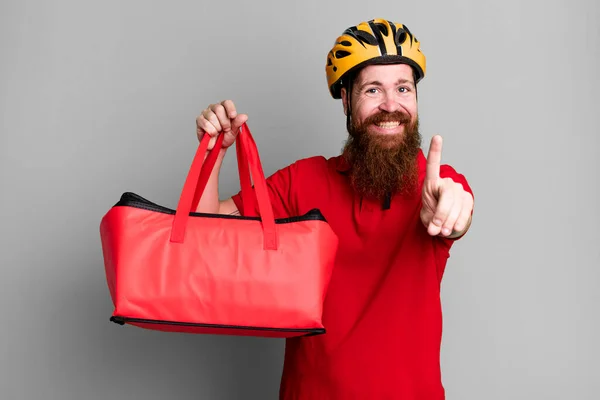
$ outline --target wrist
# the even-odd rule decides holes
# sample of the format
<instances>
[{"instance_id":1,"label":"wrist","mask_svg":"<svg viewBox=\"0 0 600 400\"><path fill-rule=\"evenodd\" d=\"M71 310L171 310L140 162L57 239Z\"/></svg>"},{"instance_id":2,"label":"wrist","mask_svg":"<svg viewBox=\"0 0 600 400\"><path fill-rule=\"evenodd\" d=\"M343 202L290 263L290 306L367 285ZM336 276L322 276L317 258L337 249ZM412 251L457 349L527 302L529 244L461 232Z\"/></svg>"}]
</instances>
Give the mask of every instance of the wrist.
<instances>
[{"instance_id":1,"label":"wrist","mask_svg":"<svg viewBox=\"0 0 600 400\"><path fill-rule=\"evenodd\" d=\"M217 162L218 162L222 161L227 151L227 148L223 147L222 146L219 150L218 149L219 153L217 157ZM206 151L203 162L204 161L205 161L212 152L216 150L213 147L213 149Z\"/></svg>"}]
</instances>

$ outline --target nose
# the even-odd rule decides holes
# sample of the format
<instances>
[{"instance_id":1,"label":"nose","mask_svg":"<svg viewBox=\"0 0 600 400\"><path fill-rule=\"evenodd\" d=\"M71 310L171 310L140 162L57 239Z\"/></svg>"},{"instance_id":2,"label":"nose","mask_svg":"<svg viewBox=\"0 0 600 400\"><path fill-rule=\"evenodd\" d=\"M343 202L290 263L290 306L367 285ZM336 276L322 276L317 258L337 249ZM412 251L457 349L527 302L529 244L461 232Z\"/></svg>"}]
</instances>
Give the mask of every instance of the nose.
<instances>
[{"instance_id":1,"label":"nose","mask_svg":"<svg viewBox=\"0 0 600 400\"><path fill-rule=\"evenodd\" d=\"M397 100L393 94L387 93L383 99L379 107L382 110L388 112L394 112L399 110L400 109L400 105L397 101Z\"/></svg>"}]
</instances>

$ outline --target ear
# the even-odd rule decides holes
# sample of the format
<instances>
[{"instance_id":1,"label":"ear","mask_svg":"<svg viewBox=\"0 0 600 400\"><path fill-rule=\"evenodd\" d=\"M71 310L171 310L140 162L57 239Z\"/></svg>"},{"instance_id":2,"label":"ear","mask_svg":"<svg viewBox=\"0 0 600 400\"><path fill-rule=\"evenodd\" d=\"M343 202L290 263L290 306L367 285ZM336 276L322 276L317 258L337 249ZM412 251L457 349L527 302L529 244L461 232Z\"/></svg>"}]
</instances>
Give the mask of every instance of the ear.
<instances>
[{"instance_id":1,"label":"ear","mask_svg":"<svg viewBox=\"0 0 600 400\"><path fill-rule=\"evenodd\" d=\"M343 104L344 114L347 115L348 106L347 101L346 89L344 86L341 90L340 95L341 93L341 99Z\"/></svg>"}]
</instances>

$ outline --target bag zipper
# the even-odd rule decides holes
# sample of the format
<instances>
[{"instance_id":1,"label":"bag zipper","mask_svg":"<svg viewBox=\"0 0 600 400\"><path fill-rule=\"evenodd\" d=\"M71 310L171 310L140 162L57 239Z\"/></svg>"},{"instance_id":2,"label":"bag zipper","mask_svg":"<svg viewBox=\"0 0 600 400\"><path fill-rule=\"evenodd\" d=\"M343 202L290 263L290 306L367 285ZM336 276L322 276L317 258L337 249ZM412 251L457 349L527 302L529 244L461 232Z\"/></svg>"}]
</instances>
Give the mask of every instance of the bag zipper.
<instances>
[{"instance_id":1,"label":"bag zipper","mask_svg":"<svg viewBox=\"0 0 600 400\"><path fill-rule=\"evenodd\" d=\"M176 214L176 210L161 206L146 199L132 192L124 192L119 201L114 206L126 206L144 209L151 211L174 215ZM327 222L325 218L319 210L315 208L300 216L275 219L275 224L281 224L315 220ZM219 218L230 219L253 220L260 221L261 217L252 217L233 215L206 213L190 212L189 216L194 217Z\"/></svg>"},{"instance_id":2,"label":"bag zipper","mask_svg":"<svg viewBox=\"0 0 600 400\"><path fill-rule=\"evenodd\" d=\"M243 330L265 331L280 332L296 332L300 333L304 332L308 335L306 336L323 334L327 331L322 328L275 328L261 327L239 326L214 324L192 323L169 321L134 318L118 316L111 316L110 321L120 325L130 322L137 323L145 323L149 324L181 326L205 328L230 329Z\"/></svg>"}]
</instances>

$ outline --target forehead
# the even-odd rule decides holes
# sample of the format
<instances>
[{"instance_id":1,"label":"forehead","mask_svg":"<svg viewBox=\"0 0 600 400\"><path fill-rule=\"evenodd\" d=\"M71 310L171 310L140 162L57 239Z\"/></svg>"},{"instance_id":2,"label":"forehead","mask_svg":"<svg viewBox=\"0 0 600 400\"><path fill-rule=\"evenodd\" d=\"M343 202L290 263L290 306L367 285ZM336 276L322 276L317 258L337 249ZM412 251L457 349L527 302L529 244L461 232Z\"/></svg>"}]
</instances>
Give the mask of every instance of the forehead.
<instances>
[{"instance_id":1,"label":"forehead","mask_svg":"<svg viewBox=\"0 0 600 400\"><path fill-rule=\"evenodd\" d=\"M394 84L401 79L407 79L414 83L413 70L408 64L390 64L388 65L370 65L363 68L356 78L357 83L363 83L371 81L377 81L386 84Z\"/></svg>"}]
</instances>

